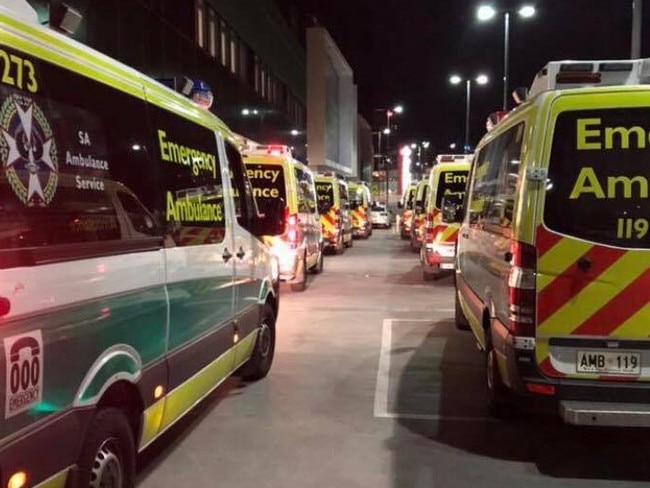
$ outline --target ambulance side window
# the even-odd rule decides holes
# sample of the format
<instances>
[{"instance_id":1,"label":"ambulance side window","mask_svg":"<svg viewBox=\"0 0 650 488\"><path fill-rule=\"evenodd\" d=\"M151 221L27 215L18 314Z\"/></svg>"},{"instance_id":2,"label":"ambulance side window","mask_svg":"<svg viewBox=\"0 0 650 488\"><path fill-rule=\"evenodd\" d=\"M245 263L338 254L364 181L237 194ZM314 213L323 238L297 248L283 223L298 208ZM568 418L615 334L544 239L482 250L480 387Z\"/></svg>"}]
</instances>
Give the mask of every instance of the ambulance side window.
<instances>
[{"instance_id":1,"label":"ambulance side window","mask_svg":"<svg viewBox=\"0 0 650 488\"><path fill-rule=\"evenodd\" d=\"M192 246L221 243L225 239L226 227L224 196L216 138L213 131L159 107L149 106L154 132L154 147L152 152L161 174L162 201L161 214L164 226L166 246Z\"/></svg>"},{"instance_id":2,"label":"ambulance side window","mask_svg":"<svg viewBox=\"0 0 650 488\"><path fill-rule=\"evenodd\" d=\"M511 224L516 190L518 183L522 143L524 131L524 123L513 127L483 147L476 156L473 171L473 188L468 210L471 223L479 223L491 226L493 230L500 232L499 228L508 229Z\"/></svg>"},{"instance_id":3,"label":"ambulance side window","mask_svg":"<svg viewBox=\"0 0 650 488\"><path fill-rule=\"evenodd\" d=\"M0 88L0 163L5 170L0 178L0 219L3 229L0 239L0 251L30 249L29 253L20 253L23 265L79 259L161 247L162 231L154 216L157 204L156 181L157 176L148 157L148 127L145 102L111 87L36 58L29 57L38 87L33 93L3 84ZM117 199L119 191L127 191L138 203L141 210L138 215L127 212ZM20 137L27 132L29 144L16 144Z\"/></svg>"}]
</instances>

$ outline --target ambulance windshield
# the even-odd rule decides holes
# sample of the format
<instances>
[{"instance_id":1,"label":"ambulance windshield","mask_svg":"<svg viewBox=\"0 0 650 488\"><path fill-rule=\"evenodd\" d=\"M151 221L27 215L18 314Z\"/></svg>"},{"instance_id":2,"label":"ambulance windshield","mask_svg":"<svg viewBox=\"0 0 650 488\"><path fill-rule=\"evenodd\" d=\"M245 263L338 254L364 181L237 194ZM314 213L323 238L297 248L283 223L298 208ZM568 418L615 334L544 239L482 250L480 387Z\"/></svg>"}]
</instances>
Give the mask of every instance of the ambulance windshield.
<instances>
[{"instance_id":1,"label":"ambulance windshield","mask_svg":"<svg viewBox=\"0 0 650 488\"><path fill-rule=\"evenodd\" d=\"M435 208L440 209L442 208L442 201L444 197L456 196L458 199L462 199L465 193L467 179L469 171L467 170L451 170L447 171L441 172L438 185L436 196Z\"/></svg>"},{"instance_id":2,"label":"ambulance windshield","mask_svg":"<svg viewBox=\"0 0 650 488\"><path fill-rule=\"evenodd\" d=\"M320 214L326 213L330 210L333 204L334 200L334 196L333 187L332 183L322 182L317 181L315 185L316 187L317 198L318 206L318 210Z\"/></svg>"},{"instance_id":3,"label":"ambulance windshield","mask_svg":"<svg viewBox=\"0 0 650 488\"><path fill-rule=\"evenodd\" d=\"M282 165L272 164L247 163L245 168L253 190L253 194L258 204L260 211L264 211L268 203L279 198L286 200L284 171Z\"/></svg>"}]
</instances>

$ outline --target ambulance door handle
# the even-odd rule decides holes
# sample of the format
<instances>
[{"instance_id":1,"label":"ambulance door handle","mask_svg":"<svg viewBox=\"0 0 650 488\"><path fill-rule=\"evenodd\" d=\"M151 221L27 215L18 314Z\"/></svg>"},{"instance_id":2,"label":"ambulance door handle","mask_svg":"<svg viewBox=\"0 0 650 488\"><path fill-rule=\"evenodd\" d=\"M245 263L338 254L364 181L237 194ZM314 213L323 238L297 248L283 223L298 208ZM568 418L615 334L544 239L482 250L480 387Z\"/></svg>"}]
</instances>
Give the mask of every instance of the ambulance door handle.
<instances>
[{"instance_id":1,"label":"ambulance door handle","mask_svg":"<svg viewBox=\"0 0 650 488\"><path fill-rule=\"evenodd\" d=\"M590 259L583 256L577 262L577 266L581 271L586 272L591 268L592 264L592 263Z\"/></svg>"},{"instance_id":2,"label":"ambulance door handle","mask_svg":"<svg viewBox=\"0 0 650 488\"><path fill-rule=\"evenodd\" d=\"M229 252L228 248L224 248L224 253L223 251L222 257L224 261L224 263L226 263L232 258L232 254Z\"/></svg>"},{"instance_id":3,"label":"ambulance door handle","mask_svg":"<svg viewBox=\"0 0 650 488\"><path fill-rule=\"evenodd\" d=\"M469 236L469 233L467 231L463 231L462 233L461 231L461 237L466 238L470 237Z\"/></svg>"},{"instance_id":4,"label":"ambulance door handle","mask_svg":"<svg viewBox=\"0 0 650 488\"><path fill-rule=\"evenodd\" d=\"M245 252L243 248L244 247L240 247L236 255L240 260L244 258L245 256Z\"/></svg>"},{"instance_id":5,"label":"ambulance door handle","mask_svg":"<svg viewBox=\"0 0 650 488\"><path fill-rule=\"evenodd\" d=\"M0 317L9 314L11 308L11 304L8 298L0 296Z\"/></svg>"}]
</instances>

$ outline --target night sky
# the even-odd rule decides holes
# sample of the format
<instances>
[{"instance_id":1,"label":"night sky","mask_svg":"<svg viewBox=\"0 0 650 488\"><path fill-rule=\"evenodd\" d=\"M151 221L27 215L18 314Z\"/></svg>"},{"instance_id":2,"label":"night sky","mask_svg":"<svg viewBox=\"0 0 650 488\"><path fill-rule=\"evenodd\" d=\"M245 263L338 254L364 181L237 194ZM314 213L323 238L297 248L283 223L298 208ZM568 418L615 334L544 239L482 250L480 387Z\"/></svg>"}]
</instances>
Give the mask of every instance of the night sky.
<instances>
[{"instance_id":1,"label":"night sky","mask_svg":"<svg viewBox=\"0 0 650 488\"><path fill-rule=\"evenodd\" d=\"M503 12L488 22L477 22L475 13L480 1L454 0L299 0L300 9L316 17L320 25L327 28L354 71L359 95L359 110L376 130L381 121L374 109L402 103L406 110L396 121L399 127L392 137L401 142L430 140L436 152L447 151L451 141L461 145L464 140L465 108L465 85L451 86L448 81L450 73L458 73L467 77L482 72L490 77L489 85L472 87L470 127L470 143L474 146L485 130L485 120L489 113L501 109L503 96L503 62L504 24ZM632 0L539 0L530 2L538 11L533 19L521 19L515 13L524 1L492 1L493 6L511 10L510 34L509 93L516 86L529 86L536 72L550 60L571 59L617 59L629 57L631 46ZM644 7L641 56L650 57L650 0L646 0Z\"/></svg>"}]
</instances>

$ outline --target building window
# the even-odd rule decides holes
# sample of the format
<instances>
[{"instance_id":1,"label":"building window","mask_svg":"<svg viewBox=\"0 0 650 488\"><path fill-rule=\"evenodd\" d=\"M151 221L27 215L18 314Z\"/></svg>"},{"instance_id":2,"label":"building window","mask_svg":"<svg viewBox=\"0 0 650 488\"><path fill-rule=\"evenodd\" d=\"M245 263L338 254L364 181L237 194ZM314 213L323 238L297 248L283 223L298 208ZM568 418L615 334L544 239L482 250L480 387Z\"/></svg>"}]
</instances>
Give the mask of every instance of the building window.
<instances>
[{"instance_id":1,"label":"building window","mask_svg":"<svg viewBox=\"0 0 650 488\"><path fill-rule=\"evenodd\" d=\"M220 46L221 50L220 61L223 66L226 67L228 66L228 53L229 55L228 46L228 39L229 35L228 28L224 20L220 20Z\"/></svg>"},{"instance_id":2,"label":"building window","mask_svg":"<svg viewBox=\"0 0 650 488\"><path fill-rule=\"evenodd\" d=\"M237 36L231 30L230 37L230 69L231 73L236 74L238 73L239 59L239 40Z\"/></svg>"},{"instance_id":3,"label":"building window","mask_svg":"<svg viewBox=\"0 0 650 488\"><path fill-rule=\"evenodd\" d=\"M197 0L196 7L196 38L197 42L200 47L204 48L206 47L205 28L206 8L203 0Z\"/></svg>"},{"instance_id":4,"label":"building window","mask_svg":"<svg viewBox=\"0 0 650 488\"><path fill-rule=\"evenodd\" d=\"M217 43L218 45L217 36L217 29L216 14L212 9L208 9L208 22L209 44L209 52L212 57L217 57Z\"/></svg>"}]
</instances>

